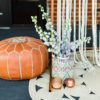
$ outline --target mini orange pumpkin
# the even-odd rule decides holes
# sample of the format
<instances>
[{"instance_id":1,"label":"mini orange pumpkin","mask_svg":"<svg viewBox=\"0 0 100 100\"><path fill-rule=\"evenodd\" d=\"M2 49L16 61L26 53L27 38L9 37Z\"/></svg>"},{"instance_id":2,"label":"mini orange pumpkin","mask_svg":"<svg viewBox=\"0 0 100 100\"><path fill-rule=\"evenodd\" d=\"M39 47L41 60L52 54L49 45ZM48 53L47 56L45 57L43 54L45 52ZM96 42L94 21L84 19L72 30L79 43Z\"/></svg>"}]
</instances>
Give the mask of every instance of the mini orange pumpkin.
<instances>
[{"instance_id":1,"label":"mini orange pumpkin","mask_svg":"<svg viewBox=\"0 0 100 100\"><path fill-rule=\"evenodd\" d=\"M0 41L0 78L6 79L9 80L15 80L30 79L35 77L39 75L44 72L45 68L47 67L48 61L48 53L47 48L43 43L43 42L37 39L29 37L12 37L14 38L10 38Z\"/></svg>"},{"instance_id":2,"label":"mini orange pumpkin","mask_svg":"<svg viewBox=\"0 0 100 100\"><path fill-rule=\"evenodd\" d=\"M75 80L72 78L67 78L66 80L65 78L65 83L68 88L71 88L75 86Z\"/></svg>"}]
</instances>

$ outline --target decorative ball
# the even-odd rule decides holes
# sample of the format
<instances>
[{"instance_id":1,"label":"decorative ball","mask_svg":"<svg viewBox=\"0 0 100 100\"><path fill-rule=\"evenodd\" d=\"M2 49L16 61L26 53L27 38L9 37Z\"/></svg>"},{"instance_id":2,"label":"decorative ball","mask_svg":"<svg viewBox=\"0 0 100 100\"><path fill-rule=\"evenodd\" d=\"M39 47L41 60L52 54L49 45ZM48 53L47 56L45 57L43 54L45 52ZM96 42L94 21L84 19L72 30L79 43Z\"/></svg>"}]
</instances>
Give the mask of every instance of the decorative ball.
<instances>
[{"instance_id":1,"label":"decorative ball","mask_svg":"<svg viewBox=\"0 0 100 100\"><path fill-rule=\"evenodd\" d=\"M30 79L35 77L39 75L44 72L44 71L48 64L48 53L47 48L43 43L43 42L37 39L30 37L12 37L14 38L10 38L0 41L0 78L6 79L9 80L15 80Z\"/></svg>"},{"instance_id":2,"label":"decorative ball","mask_svg":"<svg viewBox=\"0 0 100 100\"><path fill-rule=\"evenodd\" d=\"M68 88L71 88L75 86L75 80L72 78L67 78L66 80L65 78L65 83Z\"/></svg>"}]
</instances>

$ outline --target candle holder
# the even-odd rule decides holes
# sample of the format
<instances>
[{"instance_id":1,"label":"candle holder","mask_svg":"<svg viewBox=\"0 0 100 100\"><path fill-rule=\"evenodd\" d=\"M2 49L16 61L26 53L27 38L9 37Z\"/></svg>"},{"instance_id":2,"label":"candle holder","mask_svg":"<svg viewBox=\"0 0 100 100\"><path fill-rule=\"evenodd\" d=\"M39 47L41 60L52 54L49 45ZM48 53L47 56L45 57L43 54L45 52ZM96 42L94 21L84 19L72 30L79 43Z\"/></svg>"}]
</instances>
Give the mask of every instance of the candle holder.
<instances>
[{"instance_id":1,"label":"candle holder","mask_svg":"<svg viewBox=\"0 0 100 100\"><path fill-rule=\"evenodd\" d=\"M65 82L66 86L66 87L71 88L75 86L75 80L72 78L66 78L64 82Z\"/></svg>"}]
</instances>

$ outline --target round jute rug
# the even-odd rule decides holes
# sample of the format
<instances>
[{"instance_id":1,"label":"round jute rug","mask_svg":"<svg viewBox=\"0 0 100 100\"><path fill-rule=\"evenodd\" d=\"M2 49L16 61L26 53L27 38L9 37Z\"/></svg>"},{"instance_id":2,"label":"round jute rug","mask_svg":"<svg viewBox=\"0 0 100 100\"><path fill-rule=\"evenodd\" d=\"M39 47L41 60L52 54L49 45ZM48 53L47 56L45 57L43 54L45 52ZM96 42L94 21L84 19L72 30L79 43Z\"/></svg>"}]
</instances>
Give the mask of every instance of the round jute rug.
<instances>
[{"instance_id":1,"label":"round jute rug","mask_svg":"<svg viewBox=\"0 0 100 100\"><path fill-rule=\"evenodd\" d=\"M96 66L94 70L89 72L85 69L83 69L79 66L82 66L79 62L76 66L78 67L74 67L74 78L76 82L76 84L74 88L68 88L64 86L66 85L62 85L62 88L59 90L54 90L54 88L52 92L48 92L49 78L49 73L48 68L45 72L45 73L40 76L39 76L36 78L30 80L29 83L29 93L32 99L33 100L100 100L100 68Z\"/></svg>"}]
</instances>

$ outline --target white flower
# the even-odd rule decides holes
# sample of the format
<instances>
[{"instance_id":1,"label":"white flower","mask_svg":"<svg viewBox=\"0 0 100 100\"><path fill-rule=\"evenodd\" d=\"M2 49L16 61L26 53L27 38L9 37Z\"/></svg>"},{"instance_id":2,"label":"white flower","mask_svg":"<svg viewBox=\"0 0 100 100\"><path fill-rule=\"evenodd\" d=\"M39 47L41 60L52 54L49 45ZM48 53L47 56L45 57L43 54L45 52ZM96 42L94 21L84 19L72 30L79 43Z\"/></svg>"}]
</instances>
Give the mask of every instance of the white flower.
<instances>
[{"instance_id":1,"label":"white flower","mask_svg":"<svg viewBox=\"0 0 100 100\"><path fill-rule=\"evenodd\" d=\"M51 20L49 17L48 19L49 23Z\"/></svg>"},{"instance_id":2,"label":"white flower","mask_svg":"<svg viewBox=\"0 0 100 100\"><path fill-rule=\"evenodd\" d=\"M50 41L52 41L52 38L50 38Z\"/></svg>"},{"instance_id":3,"label":"white flower","mask_svg":"<svg viewBox=\"0 0 100 100\"><path fill-rule=\"evenodd\" d=\"M44 35L40 34L40 38L41 37Z\"/></svg>"},{"instance_id":4,"label":"white flower","mask_svg":"<svg viewBox=\"0 0 100 100\"><path fill-rule=\"evenodd\" d=\"M48 35L51 35L50 31L49 33L48 31Z\"/></svg>"},{"instance_id":5,"label":"white flower","mask_svg":"<svg viewBox=\"0 0 100 100\"><path fill-rule=\"evenodd\" d=\"M56 51L54 51L55 54L59 54L58 53L57 49Z\"/></svg>"},{"instance_id":6,"label":"white flower","mask_svg":"<svg viewBox=\"0 0 100 100\"><path fill-rule=\"evenodd\" d=\"M51 49L49 47L48 52L51 52Z\"/></svg>"},{"instance_id":7,"label":"white flower","mask_svg":"<svg viewBox=\"0 0 100 100\"><path fill-rule=\"evenodd\" d=\"M49 33L45 32L43 32L47 35Z\"/></svg>"},{"instance_id":8,"label":"white flower","mask_svg":"<svg viewBox=\"0 0 100 100\"><path fill-rule=\"evenodd\" d=\"M44 36L43 39L45 42L47 40Z\"/></svg>"},{"instance_id":9,"label":"white flower","mask_svg":"<svg viewBox=\"0 0 100 100\"><path fill-rule=\"evenodd\" d=\"M53 49L55 46L55 44L52 44Z\"/></svg>"},{"instance_id":10,"label":"white flower","mask_svg":"<svg viewBox=\"0 0 100 100\"><path fill-rule=\"evenodd\" d=\"M48 22L48 26L49 24L51 27L52 23L53 22Z\"/></svg>"},{"instance_id":11,"label":"white flower","mask_svg":"<svg viewBox=\"0 0 100 100\"><path fill-rule=\"evenodd\" d=\"M44 9L41 9L42 12L44 12Z\"/></svg>"},{"instance_id":12,"label":"white flower","mask_svg":"<svg viewBox=\"0 0 100 100\"><path fill-rule=\"evenodd\" d=\"M54 31L54 34L57 35L57 33L58 32Z\"/></svg>"},{"instance_id":13,"label":"white flower","mask_svg":"<svg viewBox=\"0 0 100 100\"><path fill-rule=\"evenodd\" d=\"M86 38L89 40L91 40L91 37Z\"/></svg>"},{"instance_id":14,"label":"white flower","mask_svg":"<svg viewBox=\"0 0 100 100\"><path fill-rule=\"evenodd\" d=\"M48 34L46 37L49 38Z\"/></svg>"},{"instance_id":15,"label":"white flower","mask_svg":"<svg viewBox=\"0 0 100 100\"><path fill-rule=\"evenodd\" d=\"M74 50L72 51L76 50L77 47L82 43L88 41L86 42L90 42L90 37L88 38L84 38L79 41L79 40L74 42L70 42L69 38L68 38L71 33L71 23L69 19L67 19L65 25L65 29L62 31L63 33L62 39L64 39L60 42L58 39L57 33L53 28L53 26L51 22L50 18L48 18L48 14L44 12L44 9L41 5L39 6L42 12L42 17L44 20L45 18L47 22L46 25L46 29L50 32L43 31L41 27L37 25L37 17L31 17L33 22L34 22L36 30L40 36L40 40L41 38L44 42L44 44L48 46L48 52L53 52L54 54L53 56L57 55L56 56L64 57L69 56L71 52L69 51ZM60 44L61 46L58 45ZM53 48L50 48L51 47Z\"/></svg>"},{"instance_id":16,"label":"white flower","mask_svg":"<svg viewBox=\"0 0 100 100\"><path fill-rule=\"evenodd\" d=\"M87 39L87 43L90 43L91 37L88 37Z\"/></svg>"},{"instance_id":17,"label":"white flower","mask_svg":"<svg viewBox=\"0 0 100 100\"><path fill-rule=\"evenodd\" d=\"M49 42L52 47L53 43L53 42L51 41Z\"/></svg>"},{"instance_id":18,"label":"white flower","mask_svg":"<svg viewBox=\"0 0 100 100\"><path fill-rule=\"evenodd\" d=\"M42 33L42 30L41 30L38 32Z\"/></svg>"},{"instance_id":19,"label":"white flower","mask_svg":"<svg viewBox=\"0 0 100 100\"><path fill-rule=\"evenodd\" d=\"M56 55L52 54L52 57L55 58L55 56Z\"/></svg>"},{"instance_id":20,"label":"white flower","mask_svg":"<svg viewBox=\"0 0 100 100\"><path fill-rule=\"evenodd\" d=\"M38 29L36 29L36 32L38 32Z\"/></svg>"},{"instance_id":21,"label":"white flower","mask_svg":"<svg viewBox=\"0 0 100 100\"><path fill-rule=\"evenodd\" d=\"M51 38L53 39L51 40L55 42L55 38Z\"/></svg>"},{"instance_id":22,"label":"white flower","mask_svg":"<svg viewBox=\"0 0 100 100\"><path fill-rule=\"evenodd\" d=\"M90 40L87 40L87 43L90 43Z\"/></svg>"},{"instance_id":23,"label":"white flower","mask_svg":"<svg viewBox=\"0 0 100 100\"><path fill-rule=\"evenodd\" d=\"M44 42L45 45L49 46L49 42Z\"/></svg>"},{"instance_id":24,"label":"white flower","mask_svg":"<svg viewBox=\"0 0 100 100\"><path fill-rule=\"evenodd\" d=\"M40 35L40 39L43 40L43 39Z\"/></svg>"},{"instance_id":25,"label":"white flower","mask_svg":"<svg viewBox=\"0 0 100 100\"><path fill-rule=\"evenodd\" d=\"M50 30L50 28L48 24L46 24L46 29L49 30Z\"/></svg>"}]
</instances>

